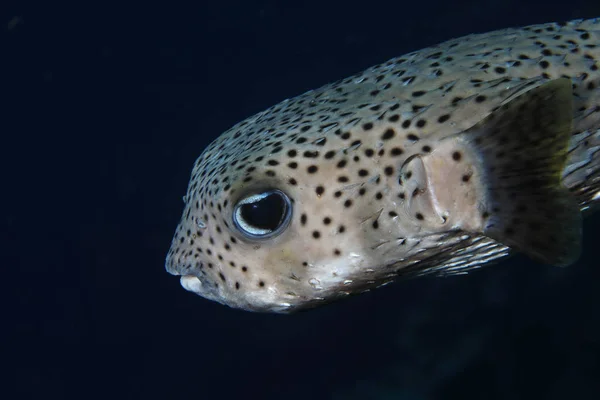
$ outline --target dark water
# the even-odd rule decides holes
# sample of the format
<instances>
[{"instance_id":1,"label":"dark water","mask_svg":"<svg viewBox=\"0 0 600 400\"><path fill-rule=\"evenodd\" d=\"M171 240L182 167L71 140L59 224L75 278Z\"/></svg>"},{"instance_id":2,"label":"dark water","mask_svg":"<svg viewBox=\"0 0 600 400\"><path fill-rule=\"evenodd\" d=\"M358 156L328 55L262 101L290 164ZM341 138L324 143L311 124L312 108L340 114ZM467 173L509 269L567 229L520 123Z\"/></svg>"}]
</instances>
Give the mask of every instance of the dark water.
<instances>
[{"instance_id":1,"label":"dark water","mask_svg":"<svg viewBox=\"0 0 600 400\"><path fill-rule=\"evenodd\" d=\"M163 261L183 206L182 199L193 162L206 144L234 123L281 100L401 54L463 34L532 23L600 16L599 2L576 0L567 2L523 1L422 2L392 1L235 1L211 2L147 2L128 5L80 2L76 5L18 2L4 7L2 33L2 143L1 148L2 187L0 222L3 279L2 338L0 356L4 367L0 397L7 399L45 398L268 399L600 399L600 269L597 262L600 216L587 220L585 250L581 262L567 269L548 268L518 257L463 278L415 280L394 285L337 304L294 316L258 315L231 310L187 293L164 270Z\"/></svg>"}]
</instances>

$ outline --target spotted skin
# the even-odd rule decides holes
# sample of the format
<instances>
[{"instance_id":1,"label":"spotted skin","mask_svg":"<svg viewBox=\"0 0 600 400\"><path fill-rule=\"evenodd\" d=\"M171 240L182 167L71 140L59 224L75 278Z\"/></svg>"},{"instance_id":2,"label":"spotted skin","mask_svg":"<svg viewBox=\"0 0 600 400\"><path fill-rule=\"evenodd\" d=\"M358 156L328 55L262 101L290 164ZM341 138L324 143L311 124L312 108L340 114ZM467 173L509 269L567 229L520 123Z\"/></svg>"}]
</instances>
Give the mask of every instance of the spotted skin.
<instances>
[{"instance_id":1,"label":"spotted skin","mask_svg":"<svg viewBox=\"0 0 600 400\"><path fill-rule=\"evenodd\" d=\"M600 19L538 25L467 36L395 58L356 75L284 101L233 126L207 147L194 165L183 212L165 263L168 273L181 276L182 287L208 299L245 310L286 313L318 305L391 282L398 277L459 274L495 261L517 250L543 262L567 266L577 258L580 239L580 211L592 209L599 191L600 99ZM291 222L281 233L262 241L247 238L233 223L234 206L243 198L272 189L283 191L291 200ZM541 234L531 232L537 220L546 228ZM505 162L497 161L505 150L512 158ZM519 146L513 141L525 136L529 137Z\"/></svg>"}]
</instances>

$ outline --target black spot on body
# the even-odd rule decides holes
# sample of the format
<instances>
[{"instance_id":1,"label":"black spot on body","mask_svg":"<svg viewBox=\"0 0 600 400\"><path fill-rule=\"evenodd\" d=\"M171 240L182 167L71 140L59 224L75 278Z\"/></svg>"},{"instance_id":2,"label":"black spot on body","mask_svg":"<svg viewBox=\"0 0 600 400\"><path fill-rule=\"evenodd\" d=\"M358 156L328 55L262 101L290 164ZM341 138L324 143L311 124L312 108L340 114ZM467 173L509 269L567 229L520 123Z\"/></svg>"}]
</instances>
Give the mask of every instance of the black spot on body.
<instances>
[{"instance_id":1,"label":"black spot on body","mask_svg":"<svg viewBox=\"0 0 600 400\"><path fill-rule=\"evenodd\" d=\"M445 115L441 115L438 119L438 123L443 123L449 120L450 119L450 115L448 114L443 114Z\"/></svg>"},{"instance_id":2,"label":"black spot on body","mask_svg":"<svg viewBox=\"0 0 600 400\"><path fill-rule=\"evenodd\" d=\"M393 138L395 134L394 130L390 128L383 133L382 137L382 140L388 140Z\"/></svg>"},{"instance_id":3,"label":"black spot on body","mask_svg":"<svg viewBox=\"0 0 600 400\"><path fill-rule=\"evenodd\" d=\"M395 147L391 149L390 154L395 157L395 156L399 156L399 155L403 154L403 150L402 149L398 147Z\"/></svg>"}]
</instances>

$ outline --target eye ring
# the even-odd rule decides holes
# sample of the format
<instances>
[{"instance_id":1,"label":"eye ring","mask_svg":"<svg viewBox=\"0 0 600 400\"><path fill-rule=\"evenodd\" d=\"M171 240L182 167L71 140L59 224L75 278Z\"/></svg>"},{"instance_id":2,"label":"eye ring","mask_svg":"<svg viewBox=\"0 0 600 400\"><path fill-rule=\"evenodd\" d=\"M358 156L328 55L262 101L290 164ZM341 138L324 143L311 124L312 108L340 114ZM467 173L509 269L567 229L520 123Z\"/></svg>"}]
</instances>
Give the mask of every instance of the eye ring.
<instances>
[{"instance_id":1,"label":"eye ring","mask_svg":"<svg viewBox=\"0 0 600 400\"><path fill-rule=\"evenodd\" d=\"M292 204L289 196L280 190L275 189L249 195L238 201L233 210L233 222L238 231L248 238L255 240L262 240L271 238L279 235L285 230L291 221L292 211Z\"/></svg>"}]
</instances>

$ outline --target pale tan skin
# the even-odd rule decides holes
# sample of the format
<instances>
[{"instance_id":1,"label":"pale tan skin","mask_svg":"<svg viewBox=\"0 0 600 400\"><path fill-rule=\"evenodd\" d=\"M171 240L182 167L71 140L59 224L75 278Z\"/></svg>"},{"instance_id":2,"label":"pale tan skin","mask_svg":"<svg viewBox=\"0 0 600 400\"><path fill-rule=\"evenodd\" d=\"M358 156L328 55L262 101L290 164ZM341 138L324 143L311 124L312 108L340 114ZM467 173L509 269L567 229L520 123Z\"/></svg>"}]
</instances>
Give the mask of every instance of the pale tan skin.
<instances>
[{"instance_id":1,"label":"pale tan skin","mask_svg":"<svg viewBox=\"0 0 600 400\"><path fill-rule=\"evenodd\" d=\"M207 148L194 167L187 194L185 210L166 261L167 271L180 276L183 287L208 299L251 311L290 312L324 303L389 282L399 276L463 273L510 254L509 246L544 262L565 266L577 257L567 244L578 245L579 211L594 206L599 188L597 147L600 143L600 23L590 19L563 25L549 24L468 36L397 58L352 77L283 102L232 127ZM555 139L552 152L537 145L552 167L561 164L554 187L545 186L529 195L527 185L514 194L491 189L497 177L489 169L499 156L474 143L475 137L493 137L494 115L520 120L514 125L499 124L504 131ZM279 189L293 200L291 222L279 234L264 240L249 239L233 223L233 209L242 198L271 189ZM490 227L490 219L509 224L519 201L541 202L554 189L562 203L529 208L522 218L534 225L544 209L550 232L561 221L573 235L557 238L556 251L531 248L524 233L509 234L512 226ZM533 113L548 114L528 122L518 111L519 101ZM499 202L514 212L486 210ZM536 154L536 146L529 143L522 155ZM513 156L523 150L514 146L506 149ZM503 146L491 141L487 148L495 151Z\"/></svg>"}]
</instances>

